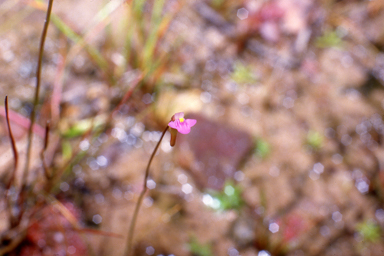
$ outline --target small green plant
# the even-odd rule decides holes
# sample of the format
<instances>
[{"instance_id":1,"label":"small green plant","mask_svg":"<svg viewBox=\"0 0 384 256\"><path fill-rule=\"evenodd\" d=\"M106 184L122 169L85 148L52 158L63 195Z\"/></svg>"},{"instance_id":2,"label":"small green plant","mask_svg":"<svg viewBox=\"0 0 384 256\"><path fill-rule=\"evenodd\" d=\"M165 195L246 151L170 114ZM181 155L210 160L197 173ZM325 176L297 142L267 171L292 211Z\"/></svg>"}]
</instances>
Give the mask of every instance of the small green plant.
<instances>
[{"instance_id":1,"label":"small green plant","mask_svg":"<svg viewBox=\"0 0 384 256\"><path fill-rule=\"evenodd\" d=\"M204 244L200 243L194 236L189 243L188 246L191 253L195 256L213 256L211 245L210 243Z\"/></svg>"},{"instance_id":2,"label":"small green plant","mask_svg":"<svg viewBox=\"0 0 384 256\"><path fill-rule=\"evenodd\" d=\"M214 192L212 193L213 199L213 201L219 202L219 204L214 204L213 203L212 208L223 211L233 209L237 210L241 209L244 204L244 202L242 198L242 190L240 186L235 184L232 180L227 180L225 183L223 190L220 192Z\"/></svg>"},{"instance_id":3,"label":"small green plant","mask_svg":"<svg viewBox=\"0 0 384 256\"><path fill-rule=\"evenodd\" d=\"M306 143L314 149L316 150L321 148L322 147L324 138L323 137L320 133L316 131L310 130L307 135L306 142Z\"/></svg>"},{"instance_id":4,"label":"small green plant","mask_svg":"<svg viewBox=\"0 0 384 256\"><path fill-rule=\"evenodd\" d=\"M269 143L266 141L262 139L258 139L256 142L255 150L254 154L263 159L264 159L269 155L271 151L271 147Z\"/></svg>"},{"instance_id":5,"label":"small green plant","mask_svg":"<svg viewBox=\"0 0 384 256\"><path fill-rule=\"evenodd\" d=\"M81 120L78 121L69 128L65 130L62 131L62 136L66 138L72 138L82 136L88 132L90 131L94 132L101 131L104 126L105 126L106 120L106 116L100 115L95 117Z\"/></svg>"},{"instance_id":6,"label":"small green plant","mask_svg":"<svg viewBox=\"0 0 384 256\"><path fill-rule=\"evenodd\" d=\"M315 42L315 46L319 48L331 48L329 47L337 48L341 48L343 44L343 41L339 34L338 35L337 31L326 31L323 35L317 38Z\"/></svg>"},{"instance_id":7,"label":"small green plant","mask_svg":"<svg viewBox=\"0 0 384 256\"><path fill-rule=\"evenodd\" d=\"M239 62L237 62L234 67L234 69L231 79L240 84L249 83L254 83L258 80L257 79L256 77L249 66L246 66Z\"/></svg>"},{"instance_id":8,"label":"small green plant","mask_svg":"<svg viewBox=\"0 0 384 256\"><path fill-rule=\"evenodd\" d=\"M374 243L380 241L381 235L381 229L379 225L374 222L370 220L357 224L356 229L357 231L363 239L363 242Z\"/></svg>"},{"instance_id":9,"label":"small green plant","mask_svg":"<svg viewBox=\"0 0 384 256\"><path fill-rule=\"evenodd\" d=\"M214 7L220 7L222 4L223 6L224 0L212 0L211 3Z\"/></svg>"}]
</instances>

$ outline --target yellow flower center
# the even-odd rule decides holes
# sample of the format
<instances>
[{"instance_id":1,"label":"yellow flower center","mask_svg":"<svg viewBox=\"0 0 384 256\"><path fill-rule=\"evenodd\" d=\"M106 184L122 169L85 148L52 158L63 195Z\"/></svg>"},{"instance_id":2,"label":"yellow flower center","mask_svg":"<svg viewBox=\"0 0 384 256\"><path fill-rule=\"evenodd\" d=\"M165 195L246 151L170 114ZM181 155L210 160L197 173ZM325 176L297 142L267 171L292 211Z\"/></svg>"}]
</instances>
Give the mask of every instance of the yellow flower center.
<instances>
[{"instance_id":1,"label":"yellow flower center","mask_svg":"<svg viewBox=\"0 0 384 256\"><path fill-rule=\"evenodd\" d=\"M179 118L180 123L181 122L184 122L184 118Z\"/></svg>"}]
</instances>

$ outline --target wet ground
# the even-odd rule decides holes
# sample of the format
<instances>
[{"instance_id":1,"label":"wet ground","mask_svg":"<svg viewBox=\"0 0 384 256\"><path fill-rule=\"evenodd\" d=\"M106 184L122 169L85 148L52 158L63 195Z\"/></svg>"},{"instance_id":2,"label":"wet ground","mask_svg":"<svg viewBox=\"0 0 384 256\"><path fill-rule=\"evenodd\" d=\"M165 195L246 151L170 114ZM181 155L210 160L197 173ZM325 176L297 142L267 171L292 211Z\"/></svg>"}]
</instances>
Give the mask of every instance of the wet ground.
<instances>
[{"instance_id":1,"label":"wet ground","mask_svg":"<svg viewBox=\"0 0 384 256\"><path fill-rule=\"evenodd\" d=\"M145 2L141 9L133 9L131 1L67 1L55 1L45 49L35 146L29 180L35 181L36 215L32 215L26 234L10 255L123 255L130 221L142 187L145 167L162 131L174 113L185 112L187 118L197 119L197 123L187 135L178 134L175 148L169 146L170 134L166 134L152 163L147 193L140 211L134 239L134 255L227 255L231 256L302 255L384 255L384 149L383 144L384 116L384 5L381 0L363 1L220 1L171 1ZM36 1L0 1L0 93L10 98L11 122L20 153L20 169L25 158L26 129L33 102L38 46L45 15L45 6ZM46 119L51 121L51 135L46 160L50 168L62 174L48 195L42 193L45 183L40 156ZM0 170L2 184L7 183L13 162L5 121L1 117ZM10 228L5 203L1 202L3 219L0 223L2 238Z\"/></svg>"}]
</instances>

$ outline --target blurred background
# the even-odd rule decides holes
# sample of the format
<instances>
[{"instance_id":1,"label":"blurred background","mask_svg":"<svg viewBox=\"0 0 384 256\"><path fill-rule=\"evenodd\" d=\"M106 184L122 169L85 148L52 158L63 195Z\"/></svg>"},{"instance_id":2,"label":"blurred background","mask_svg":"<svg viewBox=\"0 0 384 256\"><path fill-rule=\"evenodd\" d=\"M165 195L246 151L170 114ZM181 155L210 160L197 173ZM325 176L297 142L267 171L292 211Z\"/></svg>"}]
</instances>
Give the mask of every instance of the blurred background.
<instances>
[{"instance_id":1,"label":"blurred background","mask_svg":"<svg viewBox=\"0 0 384 256\"><path fill-rule=\"evenodd\" d=\"M384 125L384 1L380 0L177 0L55 0L43 57L42 77L27 185L31 189L27 197L16 196L26 158L27 133L35 90L38 49L48 1L30 0L0 0L0 91L3 98L8 94L11 126L19 154L15 185L7 186L15 164L3 110L0 111L0 225L0 255L123 255L130 221L142 186L145 168L151 153L173 114L181 112L198 121L189 135L179 134L174 149L168 144L171 136L167 133L152 164L148 187L135 229L134 255L218 256L325 255L384 255L384 149L383 145ZM46 121L50 123L48 147L43 149ZM20 212L24 208L23 221L12 221ZM47 169L52 176L43 175Z\"/></svg>"}]
</instances>

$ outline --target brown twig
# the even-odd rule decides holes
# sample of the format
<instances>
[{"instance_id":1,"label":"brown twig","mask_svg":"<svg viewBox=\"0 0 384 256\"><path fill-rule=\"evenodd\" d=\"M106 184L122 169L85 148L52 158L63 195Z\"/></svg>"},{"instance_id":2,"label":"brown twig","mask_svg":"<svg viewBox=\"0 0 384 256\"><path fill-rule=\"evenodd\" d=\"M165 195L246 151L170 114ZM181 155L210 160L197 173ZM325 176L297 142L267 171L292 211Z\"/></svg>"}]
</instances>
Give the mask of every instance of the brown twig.
<instances>
[{"instance_id":1,"label":"brown twig","mask_svg":"<svg viewBox=\"0 0 384 256\"><path fill-rule=\"evenodd\" d=\"M5 200L7 204L7 209L9 213L9 219L11 227L14 227L18 225L18 219L12 214L12 210L13 204L10 194L10 189L12 185L14 182L16 175L18 163L18 154L16 146L14 137L13 136L10 124L9 117L8 97L6 95L5 100L5 114L9 136L13 153L14 157L14 168L12 172L11 176L6 187L6 191L7 191Z\"/></svg>"},{"instance_id":2,"label":"brown twig","mask_svg":"<svg viewBox=\"0 0 384 256\"><path fill-rule=\"evenodd\" d=\"M48 121L46 124L46 125L44 141L44 146L40 154L41 159L45 175L48 181L49 180L50 180L52 176L52 175L49 170L48 166L46 165L45 158L45 152L48 146L49 137L50 125Z\"/></svg>"},{"instance_id":3,"label":"brown twig","mask_svg":"<svg viewBox=\"0 0 384 256\"><path fill-rule=\"evenodd\" d=\"M147 190L147 180L149 175L149 171L150 165L153 159L162 140L165 134L168 129L168 125L163 132L154 150L151 155L148 163L146 169L144 179L143 189L140 195L136 204L133 216L131 220L131 221L128 233L127 242L127 246L124 255L128 255L126 256L132 255L132 244L135 226L139 210L143 200L145 194Z\"/></svg>"},{"instance_id":4,"label":"brown twig","mask_svg":"<svg viewBox=\"0 0 384 256\"><path fill-rule=\"evenodd\" d=\"M8 190L14 181L17 169L18 163L18 154L14 138L12 132L9 119L8 102L8 96L6 96L5 99L5 113L8 131L12 149L14 157L14 169L12 173L11 177L7 185L6 189Z\"/></svg>"}]
</instances>

